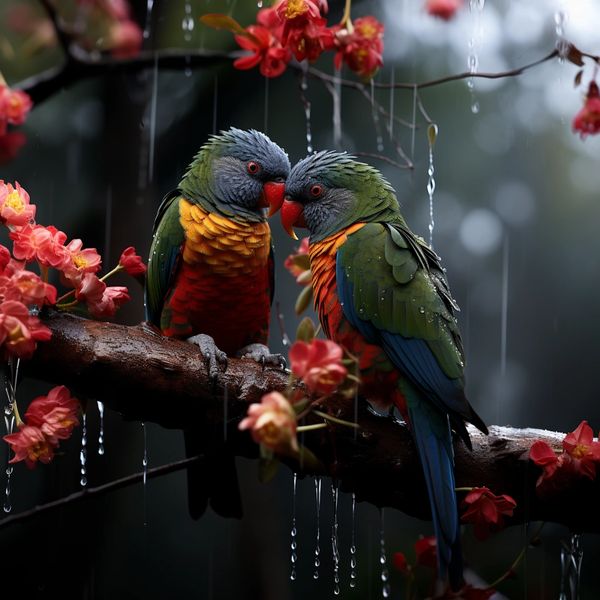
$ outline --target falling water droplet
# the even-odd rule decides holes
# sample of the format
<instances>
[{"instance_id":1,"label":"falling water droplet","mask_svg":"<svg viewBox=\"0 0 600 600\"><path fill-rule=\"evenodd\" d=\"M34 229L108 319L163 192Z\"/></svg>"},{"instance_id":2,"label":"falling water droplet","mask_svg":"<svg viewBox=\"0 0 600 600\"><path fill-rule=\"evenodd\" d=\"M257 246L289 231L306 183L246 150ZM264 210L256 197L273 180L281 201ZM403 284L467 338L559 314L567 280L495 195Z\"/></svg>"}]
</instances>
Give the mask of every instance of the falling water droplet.
<instances>
[{"instance_id":1,"label":"falling water droplet","mask_svg":"<svg viewBox=\"0 0 600 600\"><path fill-rule=\"evenodd\" d=\"M217 128L218 94L218 78L215 74L214 84L213 101L213 134L217 134Z\"/></svg>"},{"instance_id":2,"label":"falling water droplet","mask_svg":"<svg viewBox=\"0 0 600 600\"><path fill-rule=\"evenodd\" d=\"M144 487L147 482L148 453L147 450L147 432L145 422L142 422L141 425L143 433L143 457L142 462L143 482Z\"/></svg>"},{"instance_id":3,"label":"falling water droplet","mask_svg":"<svg viewBox=\"0 0 600 600\"><path fill-rule=\"evenodd\" d=\"M258 0L257 2L257 6L260 10L263 6L263 0Z\"/></svg>"},{"instance_id":4,"label":"falling water droplet","mask_svg":"<svg viewBox=\"0 0 600 600\"><path fill-rule=\"evenodd\" d=\"M143 36L144 39L149 39L151 32L152 16L152 12L154 0L147 0L147 5L146 18Z\"/></svg>"},{"instance_id":5,"label":"falling water droplet","mask_svg":"<svg viewBox=\"0 0 600 600\"><path fill-rule=\"evenodd\" d=\"M182 20L182 29L184 33L184 39L186 42L190 42L192 38L192 33L194 29L194 20L192 16L192 9L191 5L190 0L186 0L184 8L184 16Z\"/></svg>"},{"instance_id":6,"label":"falling water droplet","mask_svg":"<svg viewBox=\"0 0 600 600\"><path fill-rule=\"evenodd\" d=\"M340 70L336 69L334 71L334 83L332 92L333 106L332 129L333 127L333 143L335 148L341 149L342 145L342 123L341 110L342 94L341 75Z\"/></svg>"},{"instance_id":7,"label":"falling water droplet","mask_svg":"<svg viewBox=\"0 0 600 600\"><path fill-rule=\"evenodd\" d=\"M290 580L295 581L297 576L296 565L298 559L297 552L297 539L296 516L297 479L297 473L293 472L293 492L292 515L291 540L290 546L291 550L290 559L291 563Z\"/></svg>"},{"instance_id":8,"label":"falling water droplet","mask_svg":"<svg viewBox=\"0 0 600 600\"><path fill-rule=\"evenodd\" d=\"M304 108L306 132L306 139L307 153L310 154L313 152L312 140L311 117L311 104L306 95L306 91L308 90L307 75L306 71L308 67L303 65L302 75L300 84L301 98Z\"/></svg>"},{"instance_id":9,"label":"falling water droplet","mask_svg":"<svg viewBox=\"0 0 600 600\"><path fill-rule=\"evenodd\" d=\"M565 25L567 20L567 16L564 10L557 10L554 15L556 39L556 48L559 53L559 62L564 64L565 57L569 48L569 42L565 38Z\"/></svg>"},{"instance_id":10,"label":"falling water droplet","mask_svg":"<svg viewBox=\"0 0 600 600\"><path fill-rule=\"evenodd\" d=\"M392 67L390 78L390 86L389 109L389 126L388 128L390 137L393 137L394 123L394 110L395 108L394 103L395 87L394 89L395 81L395 69Z\"/></svg>"},{"instance_id":11,"label":"falling water droplet","mask_svg":"<svg viewBox=\"0 0 600 600\"><path fill-rule=\"evenodd\" d=\"M191 77L192 73L191 64L191 56L187 55L185 57L185 64L184 75L187 77Z\"/></svg>"},{"instance_id":12,"label":"falling water droplet","mask_svg":"<svg viewBox=\"0 0 600 600\"><path fill-rule=\"evenodd\" d=\"M581 544L582 540L580 534L572 534L569 542L563 541L562 543L560 559L561 559L561 584L559 600L578 600L580 596L580 582L583 553Z\"/></svg>"},{"instance_id":13,"label":"falling water droplet","mask_svg":"<svg viewBox=\"0 0 600 600\"><path fill-rule=\"evenodd\" d=\"M321 477L317 477L314 479L316 508L316 543L314 553L314 568L313 579L319 579L320 555L320 516L321 494Z\"/></svg>"},{"instance_id":14,"label":"falling water droplet","mask_svg":"<svg viewBox=\"0 0 600 600\"><path fill-rule=\"evenodd\" d=\"M370 83L370 101L372 109L372 117L375 128L376 134L376 143L378 152L384 152L384 146L379 117L379 110L375 100L375 85L374 78L371 78Z\"/></svg>"},{"instance_id":15,"label":"falling water droplet","mask_svg":"<svg viewBox=\"0 0 600 600\"><path fill-rule=\"evenodd\" d=\"M418 88L416 84L414 84L413 89L412 107L411 132L411 161L414 165L415 157L415 151L416 129L417 106L418 92Z\"/></svg>"},{"instance_id":16,"label":"falling water droplet","mask_svg":"<svg viewBox=\"0 0 600 600\"><path fill-rule=\"evenodd\" d=\"M333 512L333 520L331 537L333 565L333 579L334 581L333 592L336 596L340 594L339 575L339 564L340 558L338 546L338 498L339 494L337 484L337 482L332 482L331 488L332 492Z\"/></svg>"},{"instance_id":17,"label":"falling water droplet","mask_svg":"<svg viewBox=\"0 0 600 600\"><path fill-rule=\"evenodd\" d=\"M470 73L473 75L477 73L479 66L479 59L478 52L482 37L482 28L481 17L485 2L485 0L470 0L469 5L472 18L472 34L469 40L468 46L469 52L468 51L467 65ZM471 100L470 103L471 110L473 114L479 113L480 108L479 103L476 99L474 89L475 88L474 77L470 77L467 81L467 85L469 90Z\"/></svg>"},{"instance_id":18,"label":"falling water droplet","mask_svg":"<svg viewBox=\"0 0 600 600\"><path fill-rule=\"evenodd\" d=\"M433 248L433 232L435 224L434 219L433 197L436 185L434 175L433 149L438 133L438 126L433 123L429 125L427 133L428 135L429 155L427 191L429 200L429 223L428 227L429 231L429 245Z\"/></svg>"},{"instance_id":19,"label":"falling water droplet","mask_svg":"<svg viewBox=\"0 0 600 600\"><path fill-rule=\"evenodd\" d=\"M384 508L380 508L380 557L379 561L381 566L381 572L380 576L382 584L382 598L389 598L391 593L391 589L389 581L389 573L387 567L387 560L385 546L384 512Z\"/></svg>"},{"instance_id":20,"label":"falling water droplet","mask_svg":"<svg viewBox=\"0 0 600 600\"><path fill-rule=\"evenodd\" d=\"M350 587L355 589L357 582L357 560L356 537L356 495L353 491L352 496L352 507L351 528L352 526L351 535L350 558Z\"/></svg>"},{"instance_id":21,"label":"falling water droplet","mask_svg":"<svg viewBox=\"0 0 600 600\"><path fill-rule=\"evenodd\" d=\"M12 356L8 361L4 376L6 399L7 403L4 410L4 418L7 434L13 433L15 424L15 416L16 394L20 363L20 359L14 359ZM11 496L12 486L11 479L13 471L13 465L9 463L11 456L11 448L7 445L6 465L5 472L6 476L5 495L3 509L5 513L10 513L12 509Z\"/></svg>"},{"instance_id":22,"label":"falling water droplet","mask_svg":"<svg viewBox=\"0 0 600 600\"><path fill-rule=\"evenodd\" d=\"M87 416L85 411L82 416L81 446L80 449L80 486L84 488L87 484Z\"/></svg>"},{"instance_id":23,"label":"falling water droplet","mask_svg":"<svg viewBox=\"0 0 600 600\"><path fill-rule=\"evenodd\" d=\"M99 423L98 446L98 454L103 456L105 452L104 441L104 403L100 401L97 401L97 405L99 414Z\"/></svg>"},{"instance_id":24,"label":"falling water droplet","mask_svg":"<svg viewBox=\"0 0 600 600\"><path fill-rule=\"evenodd\" d=\"M508 294L509 272L509 240L507 234L504 238L503 249L502 276L502 297L501 320L501 366L500 364L501 375L504 376L506 372L507 344L507 328L508 306ZM499 418L497 422L500 422Z\"/></svg>"},{"instance_id":25,"label":"falling water droplet","mask_svg":"<svg viewBox=\"0 0 600 600\"><path fill-rule=\"evenodd\" d=\"M149 146L148 169L148 181L152 183L154 176L155 148L156 128L157 105L158 93L158 54L156 53L154 58L153 69L152 94L150 106L150 133Z\"/></svg>"}]
</instances>

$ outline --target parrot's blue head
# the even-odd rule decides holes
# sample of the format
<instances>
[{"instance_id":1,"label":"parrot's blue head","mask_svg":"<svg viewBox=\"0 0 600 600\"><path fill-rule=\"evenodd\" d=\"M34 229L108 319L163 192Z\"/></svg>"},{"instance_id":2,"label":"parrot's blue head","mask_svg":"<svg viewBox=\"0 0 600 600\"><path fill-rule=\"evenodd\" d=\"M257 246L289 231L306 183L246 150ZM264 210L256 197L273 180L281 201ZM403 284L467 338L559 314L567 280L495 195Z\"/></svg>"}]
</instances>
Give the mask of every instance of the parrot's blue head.
<instances>
[{"instance_id":1,"label":"parrot's blue head","mask_svg":"<svg viewBox=\"0 0 600 600\"><path fill-rule=\"evenodd\" d=\"M281 206L281 218L285 229L292 235L294 226L308 227L312 241L318 241L355 223L400 218L399 206L393 189L378 170L369 165L358 161L348 154L330 151L321 151L308 156L294 165L287 180L285 199Z\"/></svg>"},{"instance_id":2,"label":"parrot's blue head","mask_svg":"<svg viewBox=\"0 0 600 600\"><path fill-rule=\"evenodd\" d=\"M190 166L188 171L180 184L180 188L186 197L226 216L243 220L256 221L265 219L263 209L274 203L282 203L285 187L285 183L290 171L290 164L287 154L264 134L255 130L243 130L232 128L212 137L202 148Z\"/></svg>"}]
</instances>

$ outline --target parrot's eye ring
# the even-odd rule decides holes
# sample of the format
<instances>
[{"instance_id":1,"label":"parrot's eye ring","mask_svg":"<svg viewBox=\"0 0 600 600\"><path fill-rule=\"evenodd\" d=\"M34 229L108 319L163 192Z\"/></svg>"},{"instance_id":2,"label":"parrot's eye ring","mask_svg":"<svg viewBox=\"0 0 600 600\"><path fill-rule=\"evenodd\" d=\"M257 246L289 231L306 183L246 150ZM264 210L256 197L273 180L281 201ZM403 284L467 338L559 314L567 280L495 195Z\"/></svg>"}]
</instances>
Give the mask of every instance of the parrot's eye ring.
<instances>
[{"instance_id":1,"label":"parrot's eye ring","mask_svg":"<svg viewBox=\"0 0 600 600\"><path fill-rule=\"evenodd\" d=\"M315 184L310 187L310 195L314 198L318 198L322 196L323 192L323 186L322 186L318 184Z\"/></svg>"},{"instance_id":2,"label":"parrot's eye ring","mask_svg":"<svg viewBox=\"0 0 600 600\"><path fill-rule=\"evenodd\" d=\"M248 173L254 175L260 172L261 168L259 164L255 161L251 161L247 163L247 169Z\"/></svg>"}]
</instances>

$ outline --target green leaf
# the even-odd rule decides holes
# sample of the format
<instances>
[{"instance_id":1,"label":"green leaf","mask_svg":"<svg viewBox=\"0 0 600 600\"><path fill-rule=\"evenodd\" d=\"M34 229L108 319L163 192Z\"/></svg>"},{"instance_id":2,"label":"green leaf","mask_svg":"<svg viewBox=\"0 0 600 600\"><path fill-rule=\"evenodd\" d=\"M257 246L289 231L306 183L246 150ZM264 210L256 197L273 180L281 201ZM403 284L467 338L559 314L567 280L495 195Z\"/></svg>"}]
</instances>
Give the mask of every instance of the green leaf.
<instances>
[{"instance_id":1,"label":"green leaf","mask_svg":"<svg viewBox=\"0 0 600 600\"><path fill-rule=\"evenodd\" d=\"M299 295L296 302L295 307L295 311L297 315L301 314L309 305L312 299L313 293L312 286L306 286Z\"/></svg>"},{"instance_id":2,"label":"green leaf","mask_svg":"<svg viewBox=\"0 0 600 600\"><path fill-rule=\"evenodd\" d=\"M303 342L310 343L314 339L316 332L316 328L314 323L310 317L305 317L300 323L297 329L296 334L296 339Z\"/></svg>"}]
</instances>

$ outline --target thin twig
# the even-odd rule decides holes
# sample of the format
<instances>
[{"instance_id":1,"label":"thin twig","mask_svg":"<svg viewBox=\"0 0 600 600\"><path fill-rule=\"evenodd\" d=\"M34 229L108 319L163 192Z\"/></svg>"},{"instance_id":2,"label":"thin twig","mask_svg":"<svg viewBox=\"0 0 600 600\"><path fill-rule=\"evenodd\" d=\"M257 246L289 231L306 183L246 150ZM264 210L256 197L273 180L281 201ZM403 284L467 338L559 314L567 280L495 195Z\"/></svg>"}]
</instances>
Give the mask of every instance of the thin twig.
<instances>
[{"instance_id":1,"label":"thin twig","mask_svg":"<svg viewBox=\"0 0 600 600\"><path fill-rule=\"evenodd\" d=\"M38 0L46 12L53 26L56 37L68 60L70 55L71 38L64 29L61 24L61 18L50 0Z\"/></svg>"},{"instance_id":2,"label":"thin twig","mask_svg":"<svg viewBox=\"0 0 600 600\"><path fill-rule=\"evenodd\" d=\"M34 517L77 502L100 496L105 494L143 481L144 477L144 472L139 472L134 474L117 479L102 485L82 490L56 500L13 515L0 521L0 529L16 523L20 523ZM147 470L146 475L147 478L155 478L184 469L192 463L200 459L200 455L152 468Z\"/></svg>"},{"instance_id":3,"label":"thin twig","mask_svg":"<svg viewBox=\"0 0 600 600\"><path fill-rule=\"evenodd\" d=\"M402 164L384 155L375 153L365 152L352 152L353 155L357 157L364 157L371 158L385 162L399 169L405 170L414 168L412 164Z\"/></svg>"}]
</instances>

